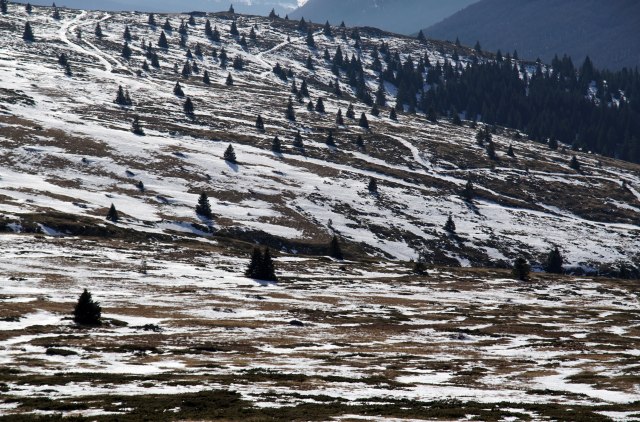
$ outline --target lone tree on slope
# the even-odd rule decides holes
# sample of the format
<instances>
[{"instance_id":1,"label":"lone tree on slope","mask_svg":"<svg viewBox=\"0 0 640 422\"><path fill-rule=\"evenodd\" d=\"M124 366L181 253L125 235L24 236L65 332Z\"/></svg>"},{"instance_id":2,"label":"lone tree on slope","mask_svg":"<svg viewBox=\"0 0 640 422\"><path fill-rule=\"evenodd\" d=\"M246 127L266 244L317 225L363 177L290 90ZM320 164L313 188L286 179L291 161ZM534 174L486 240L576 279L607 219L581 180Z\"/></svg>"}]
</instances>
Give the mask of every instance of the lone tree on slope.
<instances>
[{"instance_id":1,"label":"lone tree on slope","mask_svg":"<svg viewBox=\"0 0 640 422\"><path fill-rule=\"evenodd\" d=\"M85 288L83 292L80 296L73 312L74 320L77 324L97 326L101 324L101 308L98 302L93 301L91 293Z\"/></svg>"},{"instance_id":2,"label":"lone tree on slope","mask_svg":"<svg viewBox=\"0 0 640 422\"><path fill-rule=\"evenodd\" d=\"M23 34L23 39L26 41L31 42L35 42L35 38L30 22L26 22Z\"/></svg>"},{"instance_id":3,"label":"lone tree on slope","mask_svg":"<svg viewBox=\"0 0 640 422\"><path fill-rule=\"evenodd\" d=\"M195 209L197 215L205 218L211 220L213 216L209 200L207 194L204 192L202 192L199 197L198 202Z\"/></svg>"},{"instance_id":4,"label":"lone tree on slope","mask_svg":"<svg viewBox=\"0 0 640 422\"><path fill-rule=\"evenodd\" d=\"M115 204L111 204L111 206L107 214L106 218L107 220L115 223L119 221L119 214L114 205Z\"/></svg>"},{"instance_id":5,"label":"lone tree on slope","mask_svg":"<svg viewBox=\"0 0 640 422\"><path fill-rule=\"evenodd\" d=\"M140 121L139 116L135 115L132 124L132 132L137 135L140 136L144 136L145 134L143 127Z\"/></svg>"},{"instance_id":6,"label":"lone tree on slope","mask_svg":"<svg viewBox=\"0 0 640 422\"><path fill-rule=\"evenodd\" d=\"M450 214L444 227L445 231L446 231L451 234L455 234L456 230L456 226L453 220L451 215Z\"/></svg>"},{"instance_id":7,"label":"lone tree on slope","mask_svg":"<svg viewBox=\"0 0 640 422\"><path fill-rule=\"evenodd\" d=\"M233 164L237 164L237 160L235 152L233 146L232 147L231 143L225 151L223 156L224 160L228 162Z\"/></svg>"}]
</instances>

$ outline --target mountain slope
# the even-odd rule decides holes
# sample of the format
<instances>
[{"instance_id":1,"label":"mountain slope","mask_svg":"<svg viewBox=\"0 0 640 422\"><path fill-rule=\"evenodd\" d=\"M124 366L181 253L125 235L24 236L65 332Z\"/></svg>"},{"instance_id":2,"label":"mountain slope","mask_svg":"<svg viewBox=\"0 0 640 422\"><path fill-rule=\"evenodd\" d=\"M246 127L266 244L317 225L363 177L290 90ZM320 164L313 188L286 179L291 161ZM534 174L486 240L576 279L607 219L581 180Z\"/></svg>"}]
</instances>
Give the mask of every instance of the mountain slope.
<instances>
[{"instance_id":1,"label":"mountain slope","mask_svg":"<svg viewBox=\"0 0 640 422\"><path fill-rule=\"evenodd\" d=\"M297 8L297 2L293 0L254 0L250 2L226 0L184 0L177 2L173 0L64 0L56 2L58 7L67 7L81 9L90 9L108 11L132 11L163 12L180 12L201 11L210 12L227 11L232 2L236 12L263 15L267 15L273 8L278 13L283 15ZM35 5L50 6L53 2L49 0L18 0L17 3L28 3Z\"/></svg>"},{"instance_id":2,"label":"mountain slope","mask_svg":"<svg viewBox=\"0 0 640 422\"><path fill-rule=\"evenodd\" d=\"M410 34L418 31L418 29L439 21L477 0L449 0L445 2L438 0L309 0L306 4L290 14L290 17L297 19L304 17L313 21L323 23L328 19L331 23L338 24L343 21L350 26L371 26L402 34Z\"/></svg>"},{"instance_id":3,"label":"mountain slope","mask_svg":"<svg viewBox=\"0 0 640 422\"><path fill-rule=\"evenodd\" d=\"M640 66L640 34L637 30L640 16L640 2L633 0L602 1L598 0L530 0L524 1L502 0L483 0L457 13L441 22L427 28L424 32L430 37L453 40L458 36L463 44L472 45L479 40L484 50L495 51L501 48L503 52L517 50L521 57L533 60L539 57L548 63L556 53L560 56L566 53L572 57L576 63L581 63L588 54L598 67L615 69Z\"/></svg>"}]
</instances>

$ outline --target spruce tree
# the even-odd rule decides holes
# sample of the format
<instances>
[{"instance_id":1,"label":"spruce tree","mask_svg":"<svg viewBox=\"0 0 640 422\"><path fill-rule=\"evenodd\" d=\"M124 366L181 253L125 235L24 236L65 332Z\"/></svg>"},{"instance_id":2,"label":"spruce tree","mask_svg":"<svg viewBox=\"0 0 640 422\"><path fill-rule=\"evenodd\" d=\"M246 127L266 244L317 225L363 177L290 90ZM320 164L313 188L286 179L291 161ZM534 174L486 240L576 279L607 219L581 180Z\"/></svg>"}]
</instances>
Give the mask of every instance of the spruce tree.
<instances>
[{"instance_id":1,"label":"spruce tree","mask_svg":"<svg viewBox=\"0 0 640 422\"><path fill-rule=\"evenodd\" d=\"M237 164L237 160L235 152L233 146L230 144L224 153L223 158L226 161L233 164Z\"/></svg>"},{"instance_id":2,"label":"spruce tree","mask_svg":"<svg viewBox=\"0 0 640 422\"><path fill-rule=\"evenodd\" d=\"M336 120L336 125L340 126L344 126L345 124L342 113L342 111L340 108L337 113Z\"/></svg>"},{"instance_id":3,"label":"spruce tree","mask_svg":"<svg viewBox=\"0 0 640 422\"><path fill-rule=\"evenodd\" d=\"M169 48L168 39L167 41L166 35L164 31L162 31L159 38L158 45L160 48L167 49Z\"/></svg>"},{"instance_id":4,"label":"spruce tree","mask_svg":"<svg viewBox=\"0 0 640 422\"><path fill-rule=\"evenodd\" d=\"M277 277L275 273L275 267L271 255L269 248L266 248L263 254L262 258L262 262L260 274L260 278L261 280L277 282L278 281Z\"/></svg>"},{"instance_id":5,"label":"spruce tree","mask_svg":"<svg viewBox=\"0 0 640 422\"><path fill-rule=\"evenodd\" d=\"M474 187L471 181L472 180L468 180L464 188L461 193L462 198L469 202L473 200L475 196L475 192Z\"/></svg>"},{"instance_id":6,"label":"spruce tree","mask_svg":"<svg viewBox=\"0 0 640 422\"><path fill-rule=\"evenodd\" d=\"M328 20L327 20L324 27L323 32L325 36L329 37L333 37L333 36L330 24Z\"/></svg>"},{"instance_id":7,"label":"spruce tree","mask_svg":"<svg viewBox=\"0 0 640 422\"><path fill-rule=\"evenodd\" d=\"M229 73L225 82L226 85L229 86L233 86L234 81L233 80L231 73Z\"/></svg>"},{"instance_id":8,"label":"spruce tree","mask_svg":"<svg viewBox=\"0 0 640 422\"><path fill-rule=\"evenodd\" d=\"M481 46L479 41L477 41L474 47L474 49L477 53L481 53L482 51Z\"/></svg>"},{"instance_id":9,"label":"spruce tree","mask_svg":"<svg viewBox=\"0 0 640 422\"><path fill-rule=\"evenodd\" d=\"M125 42L122 49L121 55L127 60L131 58L132 52L132 51L127 42Z\"/></svg>"},{"instance_id":10,"label":"spruce tree","mask_svg":"<svg viewBox=\"0 0 640 422\"><path fill-rule=\"evenodd\" d=\"M493 141L491 141L487 143L486 148L486 152L488 157L492 160L496 160L497 158L495 147Z\"/></svg>"},{"instance_id":11,"label":"spruce tree","mask_svg":"<svg viewBox=\"0 0 640 422\"><path fill-rule=\"evenodd\" d=\"M268 16L270 20L271 19L275 19L277 16L277 15L274 8L272 8L272 9Z\"/></svg>"},{"instance_id":12,"label":"spruce tree","mask_svg":"<svg viewBox=\"0 0 640 422\"><path fill-rule=\"evenodd\" d=\"M437 115L435 109L432 107L430 107L427 113L427 118L429 121L433 123L437 123Z\"/></svg>"},{"instance_id":13,"label":"spruce tree","mask_svg":"<svg viewBox=\"0 0 640 422\"><path fill-rule=\"evenodd\" d=\"M303 149L304 147L303 139L301 133L299 129L294 137L293 146L299 149Z\"/></svg>"},{"instance_id":14,"label":"spruce tree","mask_svg":"<svg viewBox=\"0 0 640 422\"><path fill-rule=\"evenodd\" d=\"M74 322L81 325L97 326L101 324L101 308L99 303L94 301L90 292L85 288L83 292L80 296L73 312L74 318Z\"/></svg>"},{"instance_id":15,"label":"spruce tree","mask_svg":"<svg viewBox=\"0 0 640 422\"><path fill-rule=\"evenodd\" d=\"M337 236L338 235L334 235L328 246L328 256L338 260L344 260L344 256L342 252L339 240Z\"/></svg>"},{"instance_id":16,"label":"spruce tree","mask_svg":"<svg viewBox=\"0 0 640 422\"><path fill-rule=\"evenodd\" d=\"M128 92L125 91L122 87L123 86L119 86L118 91L116 98L115 103L122 106L131 106L132 102L129 96Z\"/></svg>"},{"instance_id":17,"label":"spruce tree","mask_svg":"<svg viewBox=\"0 0 640 422\"><path fill-rule=\"evenodd\" d=\"M564 260L557 246L556 246L548 253L545 265L545 271L549 273L559 274L563 274L563 266Z\"/></svg>"},{"instance_id":18,"label":"spruce tree","mask_svg":"<svg viewBox=\"0 0 640 422\"><path fill-rule=\"evenodd\" d=\"M25 12L26 10L27 14L31 14L32 12L32 7L30 3L28 2L25 7Z\"/></svg>"},{"instance_id":19,"label":"spruce tree","mask_svg":"<svg viewBox=\"0 0 640 422\"><path fill-rule=\"evenodd\" d=\"M163 30L168 32L172 32L173 30L173 28L168 18L166 18L164 23L163 26Z\"/></svg>"},{"instance_id":20,"label":"spruce tree","mask_svg":"<svg viewBox=\"0 0 640 422\"><path fill-rule=\"evenodd\" d=\"M258 247L254 247L248 268L245 272L245 276L249 278L257 278L259 273L262 262L262 253Z\"/></svg>"},{"instance_id":21,"label":"spruce tree","mask_svg":"<svg viewBox=\"0 0 640 422\"><path fill-rule=\"evenodd\" d=\"M315 111L321 113L325 113L325 109L324 102L322 97L319 97L316 103L315 107Z\"/></svg>"},{"instance_id":22,"label":"spruce tree","mask_svg":"<svg viewBox=\"0 0 640 422\"><path fill-rule=\"evenodd\" d=\"M459 114L455 108L452 111L452 124L457 125L455 126L460 126L462 125L462 121Z\"/></svg>"},{"instance_id":23,"label":"spruce tree","mask_svg":"<svg viewBox=\"0 0 640 422\"><path fill-rule=\"evenodd\" d=\"M27 21L25 25L24 31L23 34L23 40L29 42L35 42L35 38L30 22Z\"/></svg>"},{"instance_id":24,"label":"spruce tree","mask_svg":"<svg viewBox=\"0 0 640 422\"><path fill-rule=\"evenodd\" d=\"M112 203L106 216L107 220L115 223L119 221L119 214L114 205Z\"/></svg>"},{"instance_id":25,"label":"spruce tree","mask_svg":"<svg viewBox=\"0 0 640 422\"><path fill-rule=\"evenodd\" d=\"M145 134L143 127L140 121L139 116L135 115L132 124L132 132L137 135L142 136L146 135Z\"/></svg>"},{"instance_id":26,"label":"spruce tree","mask_svg":"<svg viewBox=\"0 0 640 422\"><path fill-rule=\"evenodd\" d=\"M213 216L208 196L205 192L202 192L199 197L198 202L195 209L196 214L199 216L209 220L213 219Z\"/></svg>"},{"instance_id":27,"label":"spruce tree","mask_svg":"<svg viewBox=\"0 0 640 422\"><path fill-rule=\"evenodd\" d=\"M54 7L53 9L52 18L55 20L61 20L61 16L59 11L57 7Z\"/></svg>"},{"instance_id":28,"label":"spruce tree","mask_svg":"<svg viewBox=\"0 0 640 422\"><path fill-rule=\"evenodd\" d=\"M271 150L276 154L281 154L282 152L281 146L281 142L278 136L275 136L272 142L272 145Z\"/></svg>"},{"instance_id":29,"label":"spruce tree","mask_svg":"<svg viewBox=\"0 0 640 422\"><path fill-rule=\"evenodd\" d=\"M230 34L233 36L239 36L239 33L236 22L237 21L233 20L230 29Z\"/></svg>"},{"instance_id":30,"label":"spruce tree","mask_svg":"<svg viewBox=\"0 0 640 422\"><path fill-rule=\"evenodd\" d=\"M254 28L252 27L250 31L249 38L254 41L257 39L257 35Z\"/></svg>"},{"instance_id":31,"label":"spruce tree","mask_svg":"<svg viewBox=\"0 0 640 422\"><path fill-rule=\"evenodd\" d=\"M209 74L207 70L205 70L203 76L203 83L207 85L211 84Z\"/></svg>"},{"instance_id":32,"label":"spruce tree","mask_svg":"<svg viewBox=\"0 0 640 422\"><path fill-rule=\"evenodd\" d=\"M8 1L6 0L0 0L0 12L3 14L7 14L8 10Z\"/></svg>"},{"instance_id":33,"label":"spruce tree","mask_svg":"<svg viewBox=\"0 0 640 422\"><path fill-rule=\"evenodd\" d=\"M512 145L510 143L507 153L507 155L511 157L515 157L515 155L514 150Z\"/></svg>"},{"instance_id":34,"label":"spruce tree","mask_svg":"<svg viewBox=\"0 0 640 422\"><path fill-rule=\"evenodd\" d=\"M184 97L184 95L185 95L179 82L180 81L177 81L173 91L176 96L180 97Z\"/></svg>"},{"instance_id":35,"label":"spruce tree","mask_svg":"<svg viewBox=\"0 0 640 422\"><path fill-rule=\"evenodd\" d=\"M96 37L100 39L104 36L99 22L97 22L94 31Z\"/></svg>"},{"instance_id":36,"label":"spruce tree","mask_svg":"<svg viewBox=\"0 0 640 422\"><path fill-rule=\"evenodd\" d=\"M194 111L195 109L192 101L190 97L187 97L185 102L183 106L183 110L187 116L192 117L194 116Z\"/></svg>"},{"instance_id":37,"label":"spruce tree","mask_svg":"<svg viewBox=\"0 0 640 422\"><path fill-rule=\"evenodd\" d=\"M306 41L307 46L308 46L311 48L315 48L316 46L313 34L313 33L310 28L307 34Z\"/></svg>"},{"instance_id":38,"label":"spruce tree","mask_svg":"<svg viewBox=\"0 0 640 422\"><path fill-rule=\"evenodd\" d=\"M369 125L368 120L365 113L363 112L361 115L359 122L359 126L366 129L369 129Z\"/></svg>"},{"instance_id":39,"label":"spruce tree","mask_svg":"<svg viewBox=\"0 0 640 422\"><path fill-rule=\"evenodd\" d=\"M364 148L364 140L362 136L363 135L358 135L357 139L356 140L356 146L361 149Z\"/></svg>"},{"instance_id":40,"label":"spruce tree","mask_svg":"<svg viewBox=\"0 0 640 422\"><path fill-rule=\"evenodd\" d=\"M233 68L240 71L243 70L244 66L244 61L241 56L240 57L239 55L235 57L233 61Z\"/></svg>"},{"instance_id":41,"label":"spruce tree","mask_svg":"<svg viewBox=\"0 0 640 422\"><path fill-rule=\"evenodd\" d=\"M155 27L157 25L154 14L152 13L151 12L148 16L148 25Z\"/></svg>"},{"instance_id":42,"label":"spruce tree","mask_svg":"<svg viewBox=\"0 0 640 422\"><path fill-rule=\"evenodd\" d=\"M300 92L302 96L307 98L311 96L310 95L308 89L308 85L306 81L307 80L303 80L300 87Z\"/></svg>"},{"instance_id":43,"label":"spruce tree","mask_svg":"<svg viewBox=\"0 0 640 422\"><path fill-rule=\"evenodd\" d=\"M286 114L287 119L291 121L296 121L295 111L294 109L293 102L291 97L289 97L289 100L287 105Z\"/></svg>"},{"instance_id":44,"label":"spruce tree","mask_svg":"<svg viewBox=\"0 0 640 422\"><path fill-rule=\"evenodd\" d=\"M377 105L377 104L374 103L372 107L370 112L374 117L378 117L380 113L380 111Z\"/></svg>"},{"instance_id":45,"label":"spruce tree","mask_svg":"<svg viewBox=\"0 0 640 422\"><path fill-rule=\"evenodd\" d=\"M329 129L329 131L325 143L326 141L326 145L330 147L336 147L336 145L332 129Z\"/></svg>"},{"instance_id":46,"label":"spruce tree","mask_svg":"<svg viewBox=\"0 0 640 422\"><path fill-rule=\"evenodd\" d=\"M255 125L257 130L261 132L263 132L265 131L265 127L263 119L261 115L258 115L256 121Z\"/></svg>"},{"instance_id":47,"label":"spruce tree","mask_svg":"<svg viewBox=\"0 0 640 422\"><path fill-rule=\"evenodd\" d=\"M398 117L395 108L391 108L390 114L389 117L391 120L396 121L398 120Z\"/></svg>"},{"instance_id":48,"label":"spruce tree","mask_svg":"<svg viewBox=\"0 0 640 422\"><path fill-rule=\"evenodd\" d=\"M61 53L58 57L58 64L61 66L66 66L68 62L68 58L65 53Z\"/></svg>"},{"instance_id":49,"label":"spruce tree","mask_svg":"<svg viewBox=\"0 0 640 422\"><path fill-rule=\"evenodd\" d=\"M73 74L69 63L68 62L65 66L65 75L70 77L74 75Z\"/></svg>"},{"instance_id":50,"label":"spruce tree","mask_svg":"<svg viewBox=\"0 0 640 422\"><path fill-rule=\"evenodd\" d=\"M453 220L451 215L449 215L447 221L444 226L444 230L451 234L454 234L456 231L456 226Z\"/></svg>"},{"instance_id":51,"label":"spruce tree","mask_svg":"<svg viewBox=\"0 0 640 422\"><path fill-rule=\"evenodd\" d=\"M426 38L422 30L420 30L418 34L417 39L422 42L426 41Z\"/></svg>"},{"instance_id":52,"label":"spruce tree","mask_svg":"<svg viewBox=\"0 0 640 422\"><path fill-rule=\"evenodd\" d=\"M427 257L426 257L424 252L420 252L414 264L412 271L413 273L418 275L423 276L428 274L427 269Z\"/></svg>"},{"instance_id":53,"label":"spruce tree","mask_svg":"<svg viewBox=\"0 0 640 422\"><path fill-rule=\"evenodd\" d=\"M192 26L195 26L196 24L195 17L192 15L191 14L188 20L188 24Z\"/></svg>"},{"instance_id":54,"label":"spruce tree","mask_svg":"<svg viewBox=\"0 0 640 422\"><path fill-rule=\"evenodd\" d=\"M368 187L368 191L372 194L374 195L378 195L378 187L377 182L375 178L371 177L369 181Z\"/></svg>"},{"instance_id":55,"label":"spruce tree","mask_svg":"<svg viewBox=\"0 0 640 422\"><path fill-rule=\"evenodd\" d=\"M350 119L355 119L355 111L354 107L352 103L350 103L347 109L346 113L346 117Z\"/></svg>"},{"instance_id":56,"label":"spruce tree","mask_svg":"<svg viewBox=\"0 0 640 422\"><path fill-rule=\"evenodd\" d=\"M128 24L127 26L126 24L123 36L123 39L128 42L131 42L132 38Z\"/></svg>"},{"instance_id":57,"label":"spruce tree","mask_svg":"<svg viewBox=\"0 0 640 422\"><path fill-rule=\"evenodd\" d=\"M231 4L229 9L228 12L228 13L233 14L235 14L235 11L233 5Z\"/></svg>"},{"instance_id":58,"label":"spruce tree","mask_svg":"<svg viewBox=\"0 0 640 422\"><path fill-rule=\"evenodd\" d=\"M524 281L528 281L530 277L530 265L527 261L523 256L519 256L514 262L512 272L513 276L518 280Z\"/></svg>"}]
</instances>

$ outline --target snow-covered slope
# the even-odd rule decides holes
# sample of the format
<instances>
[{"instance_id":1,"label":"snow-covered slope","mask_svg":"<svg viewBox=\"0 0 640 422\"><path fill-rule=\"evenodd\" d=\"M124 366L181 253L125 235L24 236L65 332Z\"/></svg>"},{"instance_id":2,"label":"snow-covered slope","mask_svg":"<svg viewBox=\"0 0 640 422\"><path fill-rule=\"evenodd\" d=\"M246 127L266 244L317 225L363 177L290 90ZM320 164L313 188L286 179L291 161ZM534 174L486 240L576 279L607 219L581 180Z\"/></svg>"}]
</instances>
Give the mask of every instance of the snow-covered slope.
<instances>
[{"instance_id":1,"label":"snow-covered slope","mask_svg":"<svg viewBox=\"0 0 640 422\"><path fill-rule=\"evenodd\" d=\"M431 124L422 116L401 113L398 122L388 119L388 108L375 118L368 107L354 99L345 74L339 80L345 95L337 98L329 86L337 79L323 58L325 46L333 54L338 44L348 56L358 55L365 64L369 90L376 90L376 74L370 68L372 48L384 42L404 58L426 56L434 63L448 57L446 44L394 37L378 31L361 31L363 50L356 50L352 39L324 37L320 27L314 27L317 49L310 49L295 22L237 15L238 30L249 40L245 49L228 33L232 16L223 14L208 17L222 35L222 43L212 43L204 35L204 18L196 17L197 25L188 27L187 47L202 46L204 57L194 59L201 73L184 80L173 68L183 69L186 49L179 47L177 30L168 34L170 49L157 49L161 69L140 70L144 60L142 43L156 45L162 28L149 27L146 14L86 12L63 9L61 21L52 20L49 8L36 8L29 17L22 6L10 5L9 15L0 15L0 157L0 209L9 228L31 229L38 224L49 234L74 232L66 222L76 219L106 231L129 230L150 236L160 234L211 236L193 211L200 192L208 192L216 218L212 229L218 234L277 245L284 251L319 251L336 232L347 243L351 254L369 254L409 260L423 247L433 261L455 265L503 265L522 252L535 261L553 245L559 245L571 266L596 267L637 260L640 175L636 166L578 152L582 173L569 168L570 151L553 151L500 130L494 137L500 160L492 162L475 142L476 129L454 126L447 121ZM312 102L323 96L327 113L311 112L295 101L296 122L284 118L293 78L285 83L271 71L277 63L293 71L298 88L304 78L308 81ZM339 107L344 112L352 101L358 118L365 111L372 129L361 129L356 118L337 128L334 118ZM245 70L223 69L211 53L225 47L229 58L243 57ZM172 93L178 79L195 106L195 120L183 113L183 100ZM469 178L475 184L478 197L471 206L458 195ZM131 28L133 57L128 61L121 57L125 24ZM119 85L130 91L133 107L119 107L114 101ZM123 217L116 226L103 220L112 202ZM140 115L147 136L136 136L130 131L133 115ZM21 36L26 20L32 23L37 42L25 43ZM56 60L61 52L68 55L73 76L66 76ZM222 159L223 151L232 143L240 163L232 165ZM449 214L455 219L458 236L450 237L442 228ZM270 146L275 135L283 142L283 154L272 153ZM304 138L304 152L291 145L298 129ZM366 188L371 177L378 181L379 196L371 195ZM329 129L334 131L337 149L324 144ZM255 130L256 116L265 118L266 132ZM175 29L186 16L169 15ZM99 40L93 33L98 21L105 36ZM210 74L211 86L201 82L204 69ZM358 134L364 136L364 149L354 145ZM312 55L315 71L305 67L307 56ZM513 144L516 158L505 156L508 145ZM388 86L388 101L393 104L394 87ZM229 72L234 80L233 86L224 85ZM248 39L253 26L257 39Z\"/></svg>"}]
</instances>

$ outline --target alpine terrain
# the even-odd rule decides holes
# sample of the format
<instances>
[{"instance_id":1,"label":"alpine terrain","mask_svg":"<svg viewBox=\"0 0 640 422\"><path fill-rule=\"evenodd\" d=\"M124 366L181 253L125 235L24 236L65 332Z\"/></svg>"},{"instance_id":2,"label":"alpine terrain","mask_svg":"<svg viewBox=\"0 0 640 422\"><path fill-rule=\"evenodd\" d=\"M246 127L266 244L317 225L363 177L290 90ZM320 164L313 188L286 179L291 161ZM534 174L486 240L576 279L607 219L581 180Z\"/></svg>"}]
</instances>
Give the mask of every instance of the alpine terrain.
<instances>
[{"instance_id":1,"label":"alpine terrain","mask_svg":"<svg viewBox=\"0 0 640 422\"><path fill-rule=\"evenodd\" d=\"M89 11L2 2L0 10L0 420L57 420L70 417L102 421L173 420L631 420L640 416L640 321L637 278L640 265L640 185L637 72L606 74L589 64L529 62L451 43L390 34L379 29L310 24L307 20L243 15L235 12L174 14Z\"/></svg>"}]
</instances>

